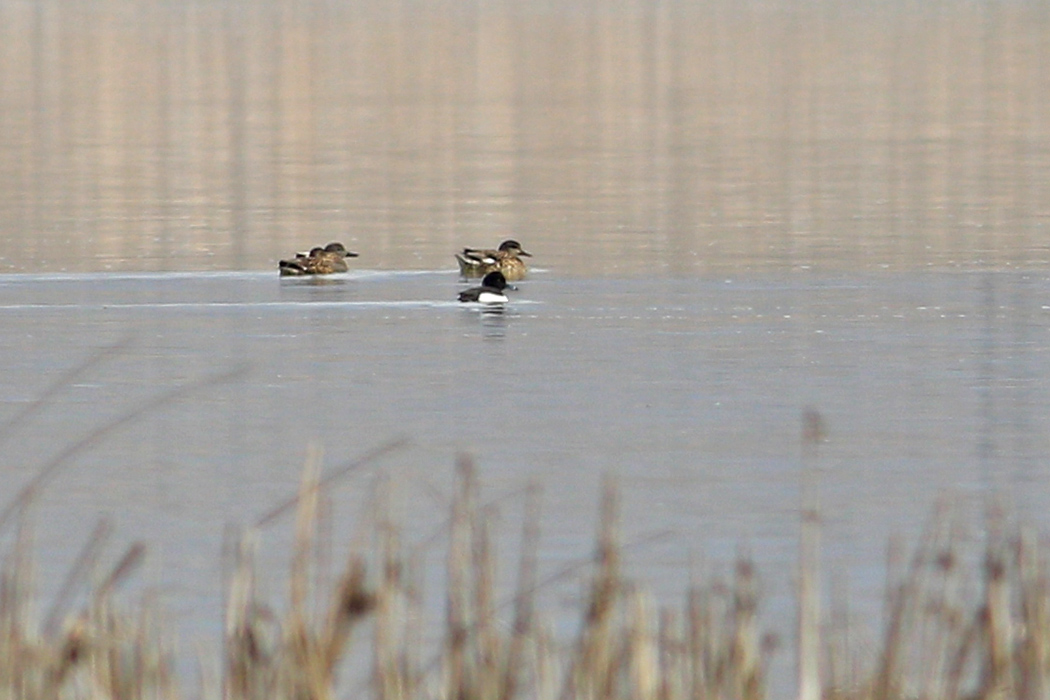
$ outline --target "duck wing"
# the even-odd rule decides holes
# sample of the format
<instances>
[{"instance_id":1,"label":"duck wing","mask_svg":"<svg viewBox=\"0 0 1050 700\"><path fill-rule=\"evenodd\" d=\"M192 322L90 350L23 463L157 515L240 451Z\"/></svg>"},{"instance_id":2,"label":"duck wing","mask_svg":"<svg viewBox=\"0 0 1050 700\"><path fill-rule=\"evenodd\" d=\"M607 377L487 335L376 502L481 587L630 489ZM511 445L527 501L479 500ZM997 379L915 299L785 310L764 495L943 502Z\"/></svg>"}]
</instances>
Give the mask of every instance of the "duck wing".
<instances>
[{"instance_id":1,"label":"duck wing","mask_svg":"<svg viewBox=\"0 0 1050 700\"><path fill-rule=\"evenodd\" d=\"M281 275L288 276L298 276L310 274L306 262L309 258L301 258L297 257L296 259L284 260L279 261L279 271Z\"/></svg>"},{"instance_id":2,"label":"duck wing","mask_svg":"<svg viewBox=\"0 0 1050 700\"><path fill-rule=\"evenodd\" d=\"M482 249L464 248L461 254L457 254L457 257L473 264L491 265L498 261L498 251L486 249Z\"/></svg>"}]
</instances>

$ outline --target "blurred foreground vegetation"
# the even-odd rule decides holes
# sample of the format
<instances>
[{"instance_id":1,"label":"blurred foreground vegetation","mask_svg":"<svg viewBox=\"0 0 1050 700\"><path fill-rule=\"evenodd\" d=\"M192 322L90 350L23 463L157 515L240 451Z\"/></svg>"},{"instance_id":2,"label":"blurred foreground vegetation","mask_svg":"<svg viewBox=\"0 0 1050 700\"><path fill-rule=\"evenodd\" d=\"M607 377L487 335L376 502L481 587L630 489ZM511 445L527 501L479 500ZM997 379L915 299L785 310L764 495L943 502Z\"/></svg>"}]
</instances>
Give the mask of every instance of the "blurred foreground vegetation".
<instances>
[{"instance_id":1,"label":"blurred foreground vegetation","mask_svg":"<svg viewBox=\"0 0 1050 700\"><path fill-rule=\"evenodd\" d=\"M118 591L144 554L142 545L133 545L109 574L98 578L84 604L41 617L35 610L29 529L24 520L3 565L0 587L0 697L27 700L65 698L204 698L317 700L336 697L563 700L630 698L644 700L767 698L769 661L782 645L797 651L798 698L1044 698L1050 688L1050 607L1045 544L991 521L982 557L967 556L948 517L938 516L907 562L891 573L881 638L866 649L849 648L842 635L829 634L820 603L819 518L815 509L802 511L798 588L799 623L793 645L783 645L761 630L755 567L747 560L738 561L731 586L700 580L679 607L659 607L622 573L615 488L605 490L596 550L577 634L568 644L553 637L536 608L538 523L535 493L531 493L514 596L508 605L497 600L489 525L471 462L463 459L449 521L444 624L438 634L419 628L425 601L394 523L379 522L373 551L351 553L331 585L324 585L317 559L325 481L308 468L298 498L288 600L274 606L260 598L253 560L257 532L247 531L230 552L223 654L219 678L187 691L160 614L150 602L127 604ZM96 555L94 537L69 577L82 577Z\"/></svg>"}]
</instances>

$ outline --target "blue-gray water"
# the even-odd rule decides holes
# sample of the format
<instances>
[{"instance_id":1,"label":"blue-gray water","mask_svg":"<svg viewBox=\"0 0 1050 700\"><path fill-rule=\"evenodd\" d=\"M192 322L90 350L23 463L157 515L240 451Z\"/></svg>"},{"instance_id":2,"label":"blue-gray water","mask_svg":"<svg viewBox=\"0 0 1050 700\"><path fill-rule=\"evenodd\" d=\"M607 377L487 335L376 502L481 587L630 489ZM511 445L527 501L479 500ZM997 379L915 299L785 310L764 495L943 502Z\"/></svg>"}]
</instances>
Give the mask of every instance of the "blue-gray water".
<instances>
[{"instance_id":1,"label":"blue-gray water","mask_svg":"<svg viewBox=\"0 0 1050 700\"><path fill-rule=\"evenodd\" d=\"M0 380L8 418L44 392L51 380L111 343L120 349L59 393L5 444L8 494L32 478L49 459L84 435L174 387L239 367L246 372L155 408L76 455L52 477L34 510L47 572L66 568L99 514L112 516L119 537L150 543L152 581L192 630L211 635L220 619L219 550L226 524L250 524L294 494L311 445L330 471L401 435L411 443L339 481L332 491L338 523L365 522L378 476L393 484L396 514L416 542L444 528L455 460L462 452L475 457L487 499L504 499L499 529L506 553L514 552L524 487L533 481L544 487L541 559L548 573L590 556L603 475L615 475L622 491L623 525L631 570L667 602L678 599L698 562L723 571L742 549L757 557L773 613L787 637L803 468L818 470L829 571L849 583L855 606L876 611L883 579L882 565L889 534L916 536L939 494L956 494L973 506L992 493L1014 498L1019 514L1045 525L1048 497L1043 483L1050 349L1046 335L1050 278L1017 272L821 275L805 271L776 277L585 279L539 270L521 284L503 314L489 315L454 301L461 284L453 271L359 271L325 280L280 279L274 271L247 273L11 275L0 280L4 365ZM809 405L823 412L830 437L807 463L800 454L801 411ZM292 525L288 519L267 528L266 542L287 542ZM270 548L268 578L283 566L286 548Z\"/></svg>"}]
</instances>

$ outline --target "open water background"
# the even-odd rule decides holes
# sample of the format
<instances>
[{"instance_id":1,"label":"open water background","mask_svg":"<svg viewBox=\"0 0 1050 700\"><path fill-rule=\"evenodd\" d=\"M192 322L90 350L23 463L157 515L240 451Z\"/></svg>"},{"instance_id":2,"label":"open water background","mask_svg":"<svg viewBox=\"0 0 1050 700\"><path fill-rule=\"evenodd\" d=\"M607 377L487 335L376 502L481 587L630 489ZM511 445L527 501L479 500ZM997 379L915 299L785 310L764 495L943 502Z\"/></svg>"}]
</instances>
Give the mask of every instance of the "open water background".
<instances>
[{"instance_id":1,"label":"open water background","mask_svg":"<svg viewBox=\"0 0 1050 700\"><path fill-rule=\"evenodd\" d=\"M541 563L549 573L590 556L603 476L618 479L631 574L672 604L701 572L727 573L741 551L759 563L768 625L790 640L800 486L805 470L817 474L828 579L870 630L877 631L887 540L896 533L914 541L940 495L957 499L976 541L988 497L1003 498L1017 517L1045 530L1050 494L1045 474L1050 412L1050 6L1035 2L670 2L99 2L0 0L0 420L16 421L3 439L5 504L66 447L177 386L206 383L89 442L50 474L32 508L45 597L72 562L98 517L112 518L116 540L148 542L147 587L158 592L186 638L216 641L221 624L221 544L227 525L249 525L294 493L310 451L330 470L402 436L409 442L331 487L333 547L362 546L376 491L391 487L390 507L416 545L444 527L457 454L475 458L487 498L498 503L501 551L511 572L524 487L543 486ZM452 252L463 246L494 246L511 236L533 253L533 270L501 316L460 307ZM351 273L326 280L279 280L275 261L331 239L360 252ZM286 519L263 532L269 585L278 598L291 524ZM829 440L805 458L800 447L801 414L808 405L822 412ZM545 591L554 618L578 612L581 573ZM65 383L66 373L113 345L109 355ZM438 590L441 545L428 558Z\"/></svg>"}]
</instances>

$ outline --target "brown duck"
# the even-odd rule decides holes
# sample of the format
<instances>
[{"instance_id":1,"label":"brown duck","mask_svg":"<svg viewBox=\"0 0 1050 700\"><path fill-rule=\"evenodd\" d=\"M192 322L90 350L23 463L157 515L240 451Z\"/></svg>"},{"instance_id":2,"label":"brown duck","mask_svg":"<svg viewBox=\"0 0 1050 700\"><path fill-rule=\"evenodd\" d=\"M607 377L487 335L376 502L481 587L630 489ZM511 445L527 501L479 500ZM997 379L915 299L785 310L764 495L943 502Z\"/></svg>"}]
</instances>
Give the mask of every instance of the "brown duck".
<instances>
[{"instance_id":1,"label":"brown duck","mask_svg":"<svg viewBox=\"0 0 1050 700\"><path fill-rule=\"evenodd\" d=\"M333 242L324 247L315 247L308 253L298 253L294 259L280 260L279 265L280 276L288 276L322 275L349 271L345 258L358 257L357 253L348 251L341 242Z\"/></svg>"},{"instance_id":2,"label":"brown duck","mask_svg":"<svg viewBox=\"0 0 1050 700\"><path fill-rule=\"evenodd\" d=\"M483 277L490 272L497 271L501 272L507 281L515 281L523 279L527 273L526 266L521 257L531 257L531 254L524 250L516 240L511 239L502 242L497 250L466 248L455 255L460 268L461 275L468 278L477 277Z\"/></svg>"}]
</instances>

